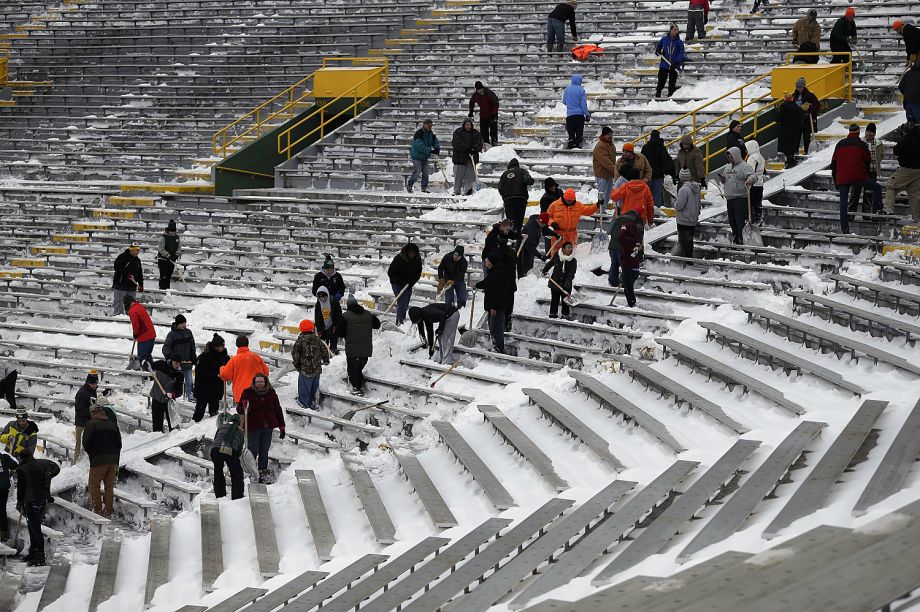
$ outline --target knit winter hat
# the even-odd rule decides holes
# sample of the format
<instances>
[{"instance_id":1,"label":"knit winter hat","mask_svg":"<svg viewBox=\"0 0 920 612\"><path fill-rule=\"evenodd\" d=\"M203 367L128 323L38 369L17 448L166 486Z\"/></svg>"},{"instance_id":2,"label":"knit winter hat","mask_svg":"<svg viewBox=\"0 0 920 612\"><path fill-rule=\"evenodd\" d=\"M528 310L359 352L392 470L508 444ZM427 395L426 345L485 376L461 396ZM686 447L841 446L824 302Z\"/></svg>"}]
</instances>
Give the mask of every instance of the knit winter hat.
<instances>
[{"instance_id":1,"label":"knit winter hat","mask_svg":"<svg viewBox=\"0 0 920 612\"><path fill-rule=\"evenodd\" d=\"M16 410L16 418L19 419L27 419L28 417L28 413L25 409L21 408L20 408Z\"/></svg>"},{"instance_id":2,"label":"knit winter hat","mask_svg":"<svg viewBox=\"0 0 920 612\"><path fill-rule=\"evenodd\" d=\"M180 324L187 323L187 320L185 316L181 314L177 314L179 315L176 315L174 320L174 324L178 325Z\"/></svg>"},{"instance_id":3,"label":"knit winter hat","mask_svg":"<svg viewBox=\"0 0 920 612\"><path fill-rule=\"evenodd\" d=\"M808 16L811 17L817 17L817 11L814 9L810 9L808 12Z\"/></svg>"},{"instance_id":4,"label":"knit winter hat","mask_svg":"<svg viewBox=\"0 0 920 612\"><path fill-rule=\"evenodd\" d=\"M848 7L845 12L845 17L854 17L855 15L855 9L852 7Z\"/></svg>"},{"instance_id":5,"label":"knit winter hat","mask_svg":"<svg viewBox=\"0 0 920 612\"><path fill-rule=\"evenodd\" d=\"M574 189L572 188L567 188L563 194L563 198L568 201L575 201L576 199L576 193Z\"/></svg>"},{"instance_id":6,"label":"knit winter hat","mask_svg":"<svg viewBox=\"0 0 920 612\"><path fill-rule=\"evenodd\" d=\"M865 130L866 133L870 133L870 132L874 134L877 132L877 127L875 123L870 123L866 125Z\"/></svg>"},{"instance_id":7,"label":"knit winter hat","mask_svg":"<svg viewBox=\"0 0 920 612\"><path fill-rule=\"evenodd\" d=\"M478 90L479 89L483 89L484 87L483 83L480 81L476 81L474 85L474 89Z\"/></svg>"},{"instance_id":8,"label":"knit winter hat","mask_svg":"<svg viewBox=\"0 0 920 612\"><path fill-rule=\"evenodd\" d=\"M519 162L516 158L512 158L508 163L507 168L509 169L514 168L518 168L519 166Z\"/></svg>"},{"instance_id":9,"label":"knit winter hat","mask_svg":"<svg viewBox=\"0 0 920 612\"><path fill-rule=\"evenodd\" d=\"M225 339L217 333L214 333L210 343L212 347L226 346Z\"/></svg>"},{"instance_id":10,"label":"knit winter hat","mask_svg":"<svg viewBox=\"0 0 920 612\"><path fill-rule=\"evenodd\" d=\"M133 242L129 245L128 250L130 251L134 251L136 252L140 250L140 246L135 242Z\"/></svg>"},{"instance_id":11,"label":"knit winter hat","mask_svg":"<svg viewBox=\"0 0 920 612\"><path fill-rule=\"evenodd\" d=\"M805 87L806 85L806 79L803 77L799 77L796 81L796 90L801 89Z\"/></svg>"},{"instance_id":12,"label":"knit winter hat","mask_svg":"<svg viewBox=\"0 0 920 612\"><path fill-rule=\"evenodd\" d=\"M308 319L300 320L299 327L300 332L305 333L310 333L314 331L314 322Z\"/></svg>"},{"instance_id":13,"label":"knit winter hat","mask_svg":"<svg viewBox=\"0 0 920 612\"><path fill-rule=\"evenodd\" d=\"M548 212L544 212L540 214L539 213L538 220L539 222L547 226L551 218Z\"/></svg>"},{"instance_id":14,"label":"knit winter hat","mask_svg":"<svg viewBox=\"0 0 920 612\"><path fill-rule=\"evenodd\" d=\"M683 168L678 172L678 177L680 181L685 182L691 180L692 176L691 171L687 168Z\"/></svg>"},{"instance_id":15,"label":"knit winter hat","mask_svg":"<svg viewBox=\"0 0 920 612\"><path fill-rule=\"evenodd\" d=\"M129 295L126 295L123 299L123 305L126 311L136 300L135 299L135 298Z\"/></svg>"},{"instance_id":16,"label":"knit winter hat","mask_svg":"<svg viewBox=\"0 0 920 612\"><path fill-rule=\"evenodd\" d=\"M88 384L98 384L99 380L98 376L98 372L95 370L90 370L88 374L85 382Z\"/></svg>"},{"instance_id":17,"label":"knit winter hat","mask_svg":"<svg viewBox=\"0 0 920 612\"><path fill-rule=\"evenodd\" d=\"M170 219L167 225L166 231L169 232L176 232L177 228L175 220L171 219Z\"/></svg>"},{"instance_id":18,"label":"knit winter hat","mask_svg":"<svg viewBox=\"0 0 920 612\"><path fill-rule=\"evenodd\" d=\"M634 152L634 144L631 142L627 142L622 146L622 150L625 152Z\"/></svg>"},{"instance_id":19,"label":"knit winter hat","mask_svg":"<svg viewBox=\"0 0 920 612\"><path fill-rule=\"evenodd\" d=\"M849 126L849 133L851 134L855 133L859 133L860 129L859 125L854 123Z\"/></svg>"},{"instance_id":20,"label":"knit winter hat","mask_svg":"<svg viewBox=\"0 0 920 612\"><path fill-rule=\"evenodd\" d=\"M891 28L896 31L900 31L904 24L904 22L900 20L896 20L892 23Z\"/></svg>"},{"instance_id":21,"label":"knit winter hat","mask_svg":"<svg viewBox=\"0 0 920 612\"><path fill-rule=\"evenodd\" d=\"M457 245L454 250L454 253L459 254L457 255L463 256L464 254L464 247L461 245Z\"/></svg>"},{"instance_id":22,"label":"knit winter hat","mask_svg":"<svg viewBox=\"0 0 920 612\"><path fill-rule=\"evenodd\" d=\"M335 267L334 262L331 256L327 254L322 267L324 269L331 269Z\"/></svg>"},{"instance_id":23,"label":"knit winter hat","mask_svg":"<svg viewBox=\"0 0 920 612\"><path fill-rule=\"evenodd\" d=\"M603 126L601 132L600 136L605 136L613 133L613 129L608 126Z\"/></svg>"},{"instance_id":24,"label":"knit winter hat","mask_svg":"<svg viewBox=\"0 0 920 612\"><path fill-rule=\"evenodd\" d=\"M353 306L357 306L358 304L357 300L354 295L355 294L349 294L346 303L349 308Z\"/></svg>"}]
</instances>

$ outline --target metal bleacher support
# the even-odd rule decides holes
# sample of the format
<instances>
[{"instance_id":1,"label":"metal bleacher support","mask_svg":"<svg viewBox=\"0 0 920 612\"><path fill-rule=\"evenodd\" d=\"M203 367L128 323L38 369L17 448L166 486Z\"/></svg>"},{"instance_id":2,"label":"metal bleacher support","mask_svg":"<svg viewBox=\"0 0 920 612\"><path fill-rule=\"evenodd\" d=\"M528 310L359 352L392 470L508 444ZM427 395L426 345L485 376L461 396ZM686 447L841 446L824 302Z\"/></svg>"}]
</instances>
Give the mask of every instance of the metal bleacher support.
<instances>
[{"instance_id":1,"label":"metal bleacher support","mask_svg":"<svg viewBox=\"0 0 920 612\"><path fill-rule=\"evenodd\" d=\"M517 505L513 498L494 474L463 438L453 425L445 421L431 421L432 426L451 452L479 485L497 510L505 510Z\"/></svg>"},{"instance_id":2,"label":"metal bleacher support","mask_svg":"<svg viewBox=\"0 0 920 612\"><path fill-rule=\"evenodd\" d=\"M367 470L359 459L342 454L341 456L347 472L354 486L377 542L383 545L388 545L395 542L396 529L376 488Z\"/></svg>"},{"instance_id":3,"label":"metal bleacher support","mask_svg":"<svg viewBox=\"0 0 920 612\"><path fill-rule=\"evenodd\" d=\"M405 449L394 448L394 453L401 469L414 489L435 527L444 529L457 526L458 522L440 493L415 454ZM395 443L391 442L391 448Z\"/></svg>"},{"instance_id":4,"label":"metal bleacher support","mask_svg":"<svg viewBox=\"0 0 920 612\"><path fill-rule=\"evenodd\" d=\"M918 400L909 413L879 465L854 506L853 513L858 516L864 513L873 505L902 489L910 473L912 467L920 454L920 400Z\"/></svg>"},{"instance_id":5,"label":"metal bleacher support","mask_svg":"<svg viewBox=\"0 0 920 612\"><path fill-rule=\"evenodd\" d=\"M256 544L256 555L258 562L260 574L265 577L271 577L278 574L280 559L273 521L270 501L267 488L263 483L251 483L248 488L248 494L250 505L252 521Z\"/></svg>"},{"instance_id":6,"label":"metal bleacher support","mask_svg":"<svg viewBox=\"0 0 920 612\"><path fill-rule=\"evenodd\" d=\"M312 470L296 470L295 474L300 492L303 505L318 557L323 562L332 559L331 552L336 542L315 474Z\"/></svg>"},{"instance_id":7,"label":"metal bleacher support","mask_svg":"<svg viewBox=\"0 0 920 612\"><path fill-rule=\"evenodd\" d=\"M159 515L150 518L150 541L147 572L144 601L145 605L150 605L157 589L168 581L169 569L170 534L172 523L171 517Z\"/></svg>"},{"instance_id":8,"label":"metal bleacher support","mask_svg":"<svg viewBox=\"0 0 920 612\"><path fill-rule=\"evenodd\" d=\"M205 592L213 590L213 583L223 572L223 556L219 506L216 501L202 499L200 503L201 546L202 564L202 587Z\"/></svg>"},{"instance_id":9,"label":"metal bleacher support","mask_svg":"<svg viewBox=\"0 0 920 612\"><path fill-rule=\"evenodd\" d=\"M88 612L96 612L97 607L111 597L114 593L115 581L118 568L121 545L121 535L118 531L107 534L102 540L101 549L94 582L89 604Z\"/></svg>"}]
</instances>

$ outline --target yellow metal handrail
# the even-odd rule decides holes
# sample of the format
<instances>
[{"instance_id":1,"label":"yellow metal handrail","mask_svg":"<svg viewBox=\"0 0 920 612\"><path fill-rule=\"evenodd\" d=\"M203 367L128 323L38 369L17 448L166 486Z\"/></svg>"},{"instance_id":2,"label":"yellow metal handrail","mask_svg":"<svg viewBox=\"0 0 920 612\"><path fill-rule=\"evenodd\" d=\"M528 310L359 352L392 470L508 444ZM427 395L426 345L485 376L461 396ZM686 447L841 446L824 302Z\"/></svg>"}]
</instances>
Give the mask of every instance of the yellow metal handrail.
<instances>
[{"instance_id":1,"label":"yellow metal handrail","mask_svg":"<svg viewBox=\"0 0 920 612\"><path fill-rule=\"evenodd\" d=\"M665 146L671 146L687 135L694 136L717 123L738 113L737 119L743 123L753 117L754 123L753 130L748 136L752 138L777 124L774 122L758 127L758 120L760 115L782 103L782 99L773 100L768 104L756 107L753 112L745 113L745 107L749 108L773 96L769 92L745 101L744 96L744 89L752 86L768 78L771 74L767 73L760 76L656 128L660 131L690 117L692 122L692 130L667 142ZM697 126L697 114L737 92L740 98L738 106L701 125ZM847 100L852 100L852 55L847 52L848 62L837 64L845 70L844 85L826 93L819 101L829 98L843 91ZM699 140L694 138L696 145L704 149L704 158L707 174L709 170L709 163L712 158L726 151L724 147L714 152L710 152L710 142L727 131L729 127L725 126ZM789 66L793 57L802 56L845 55L839 52L787 52L785 64ZM651 131L631 140L634 144L649 139ZM832 73L826 73L811 83L818 83L829 77Z\"/></svg>"},{"instance_id":2,"label":"yellow metal handrail","mask_svg":"<svg viewBox=\"0 0 920 612\"><path fill-rule=\"evenodd\" d=\"M0 49L0 85L5 87L8 82L9 54L8 49Z\"/></svg>"},{"instance_id":3,"label":"yellow metal handrail","mask_svg":"<svg viewBox=\"0 0 920 612\"><path fill-rule=\"evenodd\" d=\"M325 136L326 127L333 121L346 114L351 112L353 117L357 117L359 104L371 98L379 97L386 99L389 93L388 62L385 58L331 58L329 59L349 60L355 63L375 63L379 64L379 70L375 71L346 91L335 98L324 102L322 106L301 119L295 124L290 126L277 136L277 152L290 159L293 149L319 131L320 139ZM320 118L319 125L313 129L292 141L292 132L317 116L318 114ZM335 102L352 97L352 103L331 116L326 117L328 107ZM359 98L356 93L365 85L376 80L380 81L379 87Z\"/></svg>"}]
</instances>

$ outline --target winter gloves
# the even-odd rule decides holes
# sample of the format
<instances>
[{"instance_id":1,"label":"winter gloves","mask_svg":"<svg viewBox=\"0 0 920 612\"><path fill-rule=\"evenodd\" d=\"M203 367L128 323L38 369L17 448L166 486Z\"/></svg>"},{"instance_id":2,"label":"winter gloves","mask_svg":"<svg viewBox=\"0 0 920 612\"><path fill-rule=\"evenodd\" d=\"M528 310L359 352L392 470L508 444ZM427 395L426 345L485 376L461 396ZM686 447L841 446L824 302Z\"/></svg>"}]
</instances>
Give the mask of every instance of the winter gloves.
<instances>
[{"instance_id":1,"label":"winter gloves","mask_svg":"<svg viewBox=\"0 0 920 612\"><path fill-rule=\"evenodd\" d=\"M280 439L284 439L286 434L285 431L285 427L283 426L279 428L280 430Z\"/></svg>"}]
</instances>

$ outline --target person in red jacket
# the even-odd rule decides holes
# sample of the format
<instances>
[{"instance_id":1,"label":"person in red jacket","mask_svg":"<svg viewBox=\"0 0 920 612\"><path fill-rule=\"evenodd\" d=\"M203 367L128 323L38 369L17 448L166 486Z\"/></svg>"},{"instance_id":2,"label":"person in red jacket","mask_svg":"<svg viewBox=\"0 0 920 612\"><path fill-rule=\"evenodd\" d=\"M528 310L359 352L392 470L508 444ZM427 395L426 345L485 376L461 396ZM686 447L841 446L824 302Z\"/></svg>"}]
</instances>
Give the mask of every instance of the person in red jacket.
<instances>
[{"instance_id":1,"label":"person in red jacket","mask_svg":"<svg viewBox=\"0 0 920 612\"><path fill-rule=\"evenodd\" d=\"M244 415L244 428L248 432L247 446L257 460L260 475L259 482L267 484L271 482L270 473L268 469L268 455L272 440L272 432L275 428L279 428L281 440L285 438L285 423L284 416L279 399L266 374L258 373L252 379L252 385L244 391L237 407L237 413Z\"/></svg>"},{"instance_id":2,"label":"person in red jacket","mask_svg":"<svg viewBox=\"0 0 920 612\"><path fill-rule=\"evenodd\" d=\"M496 94L492 90L488 88L480 81L475 81L475 91L471 97L469 103L469 112L468 116L472 118L474 114L474 106L478 103L480 110L480 133L483 140L488 142L493 146L498 146L498 122L499 100Z\"/></svg>"},{"instance_id":3,"label":"person in red jacket","mask_svg":"<svg viewBox=\"0 0 920 612\"><path fill-rule=\"evenodd\" d=\"M135 340L137 357L142 369L149 369L152 362L152 355L156 334L154 326L146 308L132 296L125 296L123 301L125 310L128 315L132 325L133 336Z\"/></svg>"},{"instance_id":4,"label":"person in red jacket","mask_svg":"<svg viewBox=\"0 0 920 612\"><path fill-rule=\"evenodd\" d=\"M694 38L694 29L699 39L704 39L706 35L705 24L708 23L709 0L689 0L688 15L688 19L685 42L690 43Z\"/></svg>"},{"instance_id":5,"label":"person in red jacket","mask_svg":"<svg viewBox=\"0 0 920 612\"><path fill-rule=\"evenodd\" d=\"M835 184L839 190L841 233L848 234L849 230L848 201L850 188L856 186L873 192L873 210L877 211L882 209L882 187L878 182L869 178L871 155L867 145L859 136L860 127L856 124L852 124L849 129L848 137L838 142L834 150L831 163L831 169Z\"/></svg>"},{"instance_id":6,"label":"person in red jacket","mask_svg":"<svg viewBox=\"0 0 920 612\"><path fill-rule=\"evenodd\" d=\"M631 210L615 220L615 224L619 226L618 235L619 255L622 268L622 280L624 292L629 307L634 307L636 303L634 285L639 275L644 253L643 246L643 232L640 220L636 210Z\"/></svg>"}]
</instances>

